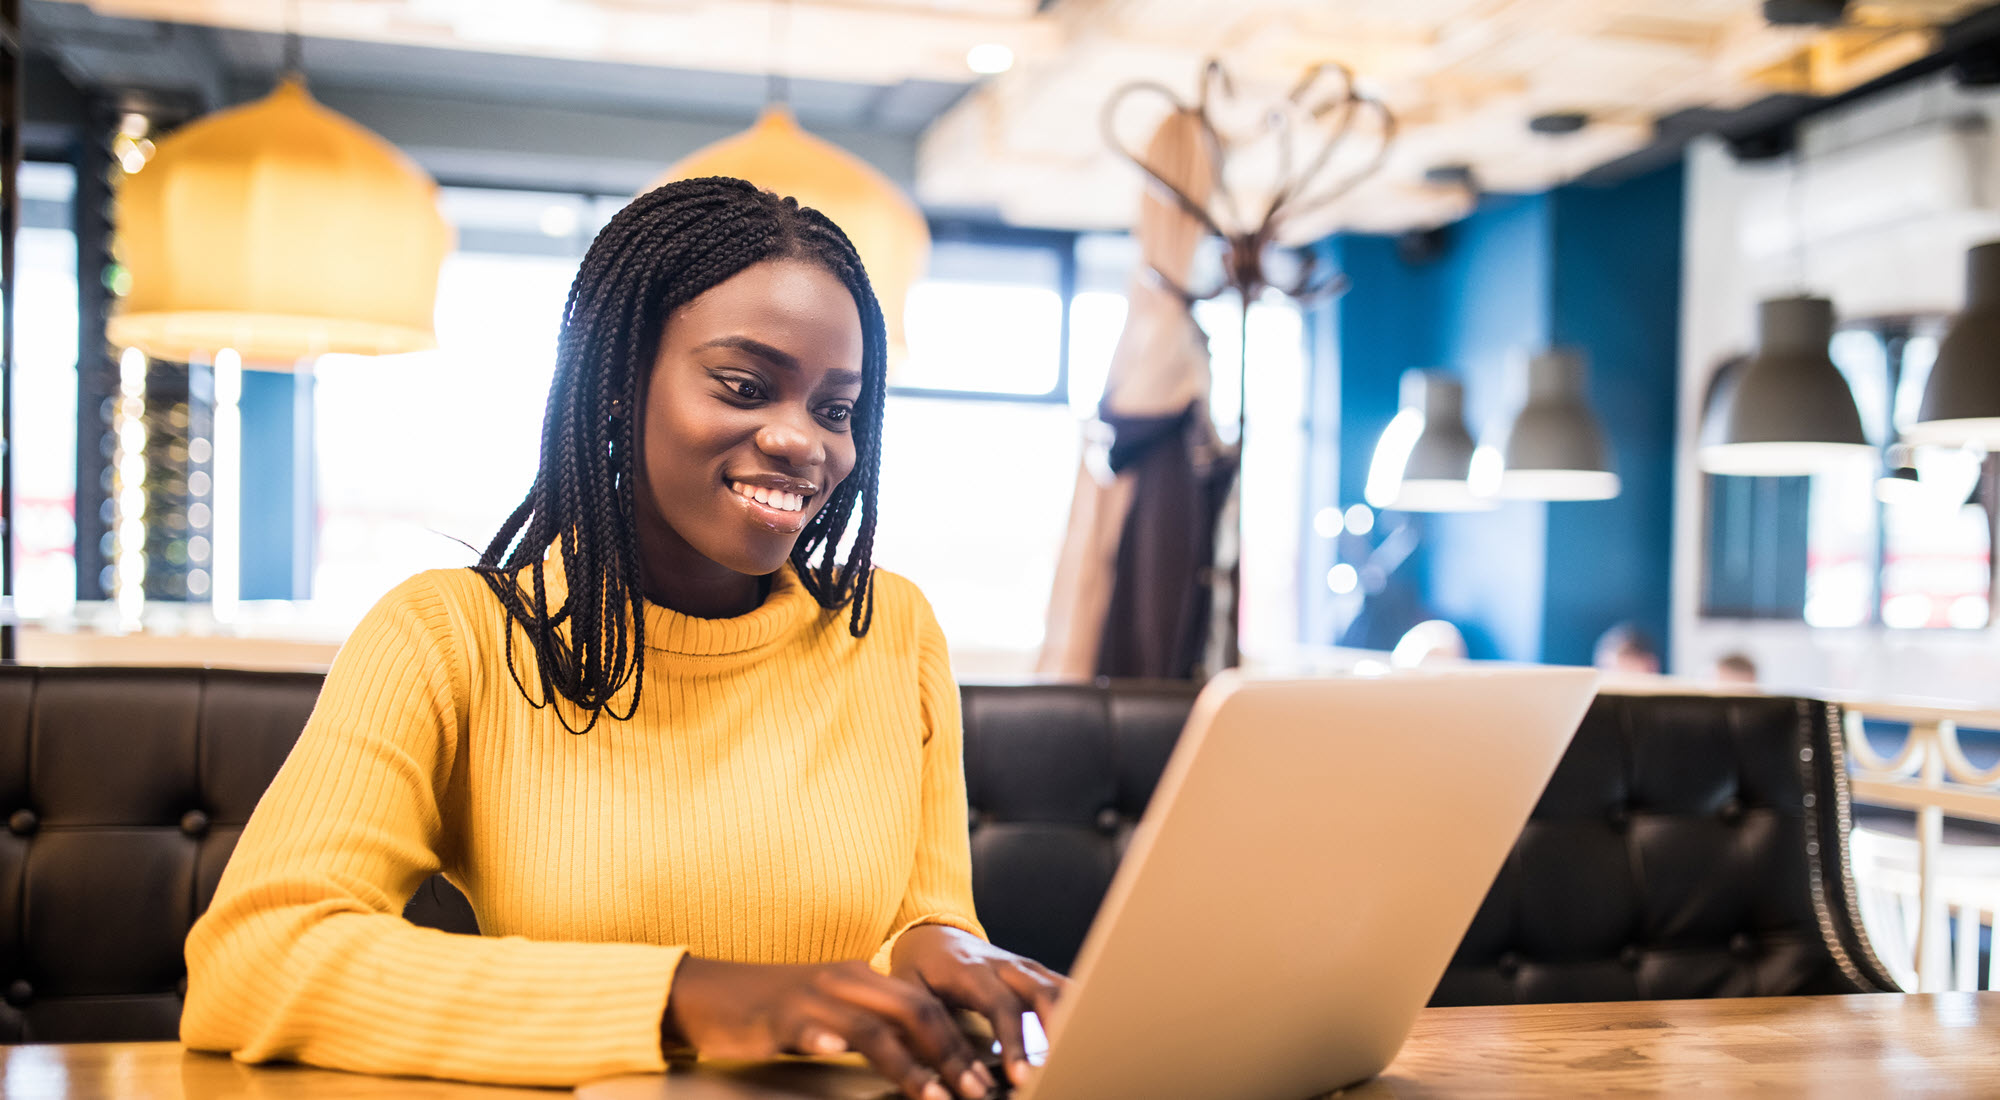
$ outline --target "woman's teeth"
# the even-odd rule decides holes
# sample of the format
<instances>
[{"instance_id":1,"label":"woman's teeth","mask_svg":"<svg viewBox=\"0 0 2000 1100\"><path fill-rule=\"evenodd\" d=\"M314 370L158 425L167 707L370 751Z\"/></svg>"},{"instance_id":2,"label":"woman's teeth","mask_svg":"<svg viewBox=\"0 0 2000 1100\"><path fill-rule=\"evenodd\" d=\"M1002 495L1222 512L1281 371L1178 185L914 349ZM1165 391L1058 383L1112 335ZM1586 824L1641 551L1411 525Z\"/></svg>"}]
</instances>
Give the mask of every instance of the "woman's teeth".
<instances>
[{"instance_id":1,"label":"woman's teeth","mask_svg":"<svg viewBox=\"0 0 2000 1100\"><path fill-rule=\"evenodd\" d=\"M758 502L777 510L794 512L801 511L806 498L800 495L733 482L729 485L733 491L740 495Z\"/></svg>"}]
</instances>

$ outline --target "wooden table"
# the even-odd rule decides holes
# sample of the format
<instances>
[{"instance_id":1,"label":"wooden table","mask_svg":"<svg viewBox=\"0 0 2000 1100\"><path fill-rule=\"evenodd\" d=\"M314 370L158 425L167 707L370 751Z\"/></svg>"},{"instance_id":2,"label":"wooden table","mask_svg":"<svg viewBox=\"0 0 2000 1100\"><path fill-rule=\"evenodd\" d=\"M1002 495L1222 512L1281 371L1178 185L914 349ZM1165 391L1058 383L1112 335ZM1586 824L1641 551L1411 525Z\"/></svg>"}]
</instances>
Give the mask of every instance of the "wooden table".
<instances>
[{"instance_id":1,"label":"wooden table","mask_svg":"<svg viewBox=\"0 0 2000 1100\"><path fill-rule=\"evenodd\" d=\"M1669 1095L1787 1097L2000 1096L2000 992L1425 1009L1400 1057L1380 1078L1339 1094L1360 1100ZM9 1098L88 1097L128 1098L411 1097L444 1100L555 1096L554 1092L371 1077L288 1066L247 1067L217 1056L189 1053L171 1042L0 1047L0 1092ZM799 1093L729 1086L714 1073L699 1070L663 1078L622 1078L585 1087L584 1098L723 1098L774 1100Z\"/></svg>"}]
</instances>

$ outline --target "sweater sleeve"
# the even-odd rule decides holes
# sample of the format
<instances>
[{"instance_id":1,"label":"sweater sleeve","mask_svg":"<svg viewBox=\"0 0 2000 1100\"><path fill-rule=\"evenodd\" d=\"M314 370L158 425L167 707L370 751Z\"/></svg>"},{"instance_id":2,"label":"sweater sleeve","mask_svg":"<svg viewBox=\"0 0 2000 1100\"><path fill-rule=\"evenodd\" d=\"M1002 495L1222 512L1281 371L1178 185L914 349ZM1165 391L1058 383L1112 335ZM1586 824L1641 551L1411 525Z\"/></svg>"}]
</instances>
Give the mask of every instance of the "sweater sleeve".
<instances>
[{"instance_id":1,"label":"sweater sleeve","mask_svg":"<svg viewBox=\"0 0 2000 1100\"><path fill-rule=\"evenodd\" d=\"M895 945L905 931L922 924L942 924L986 938L974 910L971 881L967 794L963 758L963 732L958 688L952 673L945 638L928 603L911 588L916 604L917 664L924 732L920 833L912 873L889 936L871 963L886 973Z\"/></svg>"},{"instance_id":2,"label":"sweater sleeve","mask_svg":"<svg viewBox=\"0 0 2000 1100\"><path fill-rule=\"evenodd\" d=\"M569 1085L599 1076L662 1070L660 1024L680 948L621 943L570 943L458 935L412 925L401 917L402 906L425 877L439 870L446 833L442 816L465 729L468 682L464 656L436 583L420 574L390 593L359 625L334 662L306 728L247 824L212 901L187 940L188 990L180 1033L187 1047L230 1053L242 1061L290 1060L346 1070L512 1084Z\"/></svg>"}]
</instances>

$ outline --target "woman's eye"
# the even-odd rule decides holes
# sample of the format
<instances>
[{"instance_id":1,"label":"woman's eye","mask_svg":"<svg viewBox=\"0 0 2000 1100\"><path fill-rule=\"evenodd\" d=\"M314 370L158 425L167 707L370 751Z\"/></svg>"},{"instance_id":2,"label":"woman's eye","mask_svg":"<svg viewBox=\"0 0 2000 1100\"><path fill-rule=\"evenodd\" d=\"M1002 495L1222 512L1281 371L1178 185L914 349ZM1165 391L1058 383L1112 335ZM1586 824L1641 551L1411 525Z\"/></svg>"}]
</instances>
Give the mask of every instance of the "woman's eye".
<instances>
[{"instance_id":1,"label":"woman's eye","mask_svg":"<svg viewBox=\"0 0 2000 1100\"><path fill-rule=\"evenodd\" d=\"M843 405L833 405L823 410L823 415L830 421L838 423L845 423L851 418L852 412L851 406Z\"/></svg>"},{"instance_id":2,"label":"woman's eye","mask_svg":"<svg viewBox=\"0 0 2000 1100\"><path fill-rule=\"evenodd\" d=\"M763 388L758 382L747 379L735 379L726 382L730 389L735 396L748 400L762 399L765 395Z\"/></svg>"}]
</instances>

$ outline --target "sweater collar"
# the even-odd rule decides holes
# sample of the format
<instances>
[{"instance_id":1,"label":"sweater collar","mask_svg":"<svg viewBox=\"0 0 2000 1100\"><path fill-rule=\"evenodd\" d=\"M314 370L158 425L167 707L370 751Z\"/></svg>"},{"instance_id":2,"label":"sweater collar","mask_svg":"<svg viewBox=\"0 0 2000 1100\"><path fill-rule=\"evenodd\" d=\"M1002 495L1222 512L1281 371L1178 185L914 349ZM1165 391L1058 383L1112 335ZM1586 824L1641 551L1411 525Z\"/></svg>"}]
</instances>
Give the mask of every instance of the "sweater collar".
<instances>
[{"instance_id":1,"label":"sweater collar","mask_svg":"<svg viewBox=\"0 0 2000 1100\"><path fill-rule=\"evenodd\" d=\"M715 656L752 651L784 640L826 613L803 585L793 565L788 562L771 576L771 588L761 605L742 615L714 620L688 615L648 601L644 604L646 645L649 650L696 656ZM559 543L552 545L544 561L544 580L551 608L562 606L567 592ZM521 582L524 588L533 583L524 577Z\"/></svg>"}]
</instances>

